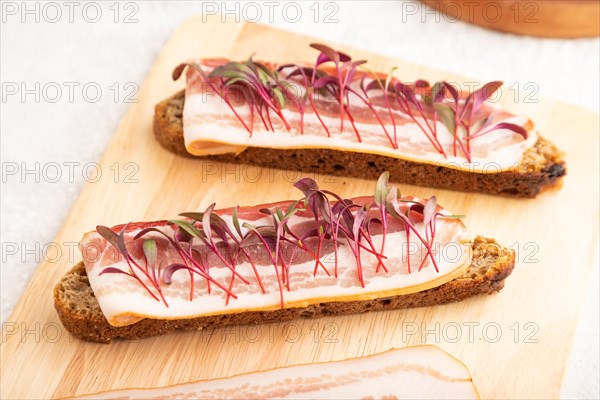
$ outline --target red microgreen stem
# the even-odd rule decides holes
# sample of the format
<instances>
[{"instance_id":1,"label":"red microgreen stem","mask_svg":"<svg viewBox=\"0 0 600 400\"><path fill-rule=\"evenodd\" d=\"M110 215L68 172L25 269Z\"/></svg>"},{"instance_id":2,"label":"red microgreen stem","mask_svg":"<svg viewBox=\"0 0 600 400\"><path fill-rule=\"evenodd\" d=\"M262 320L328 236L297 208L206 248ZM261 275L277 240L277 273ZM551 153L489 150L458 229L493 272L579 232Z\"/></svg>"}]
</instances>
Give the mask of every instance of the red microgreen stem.
<instances>
[{"instance_id":1,"label":"red microgreen stem","mask_svg":"<svg viewBox=\"0 0 600 400\"><path fill-rule=\"evenodd\" d=\"M161 286L170 284L173 273L181 269L187 270L190 281L190 302L193 298L195 274L206 280L209 296L211 284L226 293L225 305L238 298L234 292L237 285L251 283L239 270L241 256L249 263L262 293L267 293L256 266L255 250L249 250L249 246L254 246L266 252L273 266L279 292L280 306L284 308L284 287L289 291L293 291L292 278L295 257L302 252L315 262L311 275L316 276L320 267L328 276L332 276L322 261L324 245L332 246L335 257L334 277L338 274L338 246L348 246L356 261L357 280L361 287L366 287L365 272L371 266L376 273L390 273L386 265L386 240L390 221L395 219L402 223L408 245L412 236L427 250L419 263L418 272L430 261L435 271L440 272L433 251L437 227L437 218L456 218L439 212L435 196L424 202L401 198L397 188L388 184L389 174L385 173L378 179L373 203L357 204L331 191L319 189L315 181L309 178L303 178L294 185L304 193L304 198L283 210L277 207L260 209L262 213L270 215L271 222L261 226L254 226L245 221L240 225L237 208L233 209L232 221L236 233L214 208L214 203L201 213L183 213L189 220L170 220L164 228L148 227L132 233L133 241L143 240L143 254L137 258L132 255L124 241L128 225L123 226L118 234L107 227L99 226L96 231L117 250L128 266L128 270L111 267L106 268L100 273L118 273L127 275L139 283L150 296L169 307ZM156 241L160 238L181 259L164 267L165 258L159 258ZM231 270L231 276L223 283L212 277L208 271L211 261ZM312 221L300 232L295 232L296 226L289 223L299 210ZM381 225L381 246L377 249L373 238L373 226ZM412 273L410 245L406 247L408 274ZM376 257L377 265L365 265L364 254ZM200 249L208 250L214 261L208 260ZM416 226L419 221L423 221L423 233ZM291 248L292 252L288 259L284 250ZM172 229L173 235L167 233L168 229ZM240 227L246 228L245 234Z\"/></svg>"}]
</instances>

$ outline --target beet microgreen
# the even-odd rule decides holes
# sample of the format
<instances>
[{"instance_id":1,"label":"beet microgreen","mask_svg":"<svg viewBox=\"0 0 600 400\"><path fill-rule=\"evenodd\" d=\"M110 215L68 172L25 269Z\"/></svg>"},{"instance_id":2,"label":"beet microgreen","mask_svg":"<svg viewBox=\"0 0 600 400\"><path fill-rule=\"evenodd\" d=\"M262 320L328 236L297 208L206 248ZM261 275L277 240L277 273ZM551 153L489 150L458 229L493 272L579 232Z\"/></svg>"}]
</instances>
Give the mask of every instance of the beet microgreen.
<instances>
[{"instance_id":1,"label":"beet microgreen","mask_svg":"<svg viewBox=\"0 0 600 400\"><path fill-rule=\"evenodd\" d=\"M141 230L134 236L134 240L140 239L150 233L154 233L164 237L180 258L182 262L177 262L164 267L163 271L162 281L166 284L170 284L170 276L176 271L180 269L185 269L189 272L191 281L190 284L190 302L193 298L194 285L193 274L197 274L206 280L209 289L211 282L235 298L237 297L221 285L210 276L208 268L202 261L202 253L195 253L192 247L192 240L184 242L179 242L177 238L181 235L177 230L173 238L162 230L155 227L149 227Z\"/></svg>"},{"instance_id":2,"label":"beet microgreen","mask_svg":"<svg viewBox=\"0 0 600 400\"><path fill-rule=\"evenodd\" d=\"M225 102L248 133L252 136L257 119L266 131L277 131L272 115L277 117L287 131L293 128L283 112L288 109L299 114L298 128L301 135L305 133L305 116L308 109L317 118L328 137L333 134L321 114L324 108L337 103L340 132L344 132L344 125L346 118L350 124L358 142L363 142L363 136L357 126L355 115L364 106L375 118L393 149L398 149L397 124L403 119L407 119L416 125L436 152L447 158L446 150L439 139L438 122L442 123L453 137L452 156L464 156L471 163L473 140L499 130L509 130L526 138L529 132L521 126L508 122L496 121L494 111L483 106L503 83L496 81L486 84L465 97L450 83L442 81L430 86L427 81L419 80L413 83L402 82L393 77L394 67L386 77L364 68L365 60L353 60L349 55L322 44L314 43L309 45L320 53L312 65L287 64L275 67L256 61L251 57L244 62L226 61L206 72L199 63L182 63L173 70L173 79L178 79L187 66L197 72L202 83L208 91L217 95ZM238 109L240 103L245 104L249 111L249 122L243 118Z\"/></svg>"},{"instance_id":3,"label":"beet microgreen","mask_svg":"<svg viewBox=\"0 0 600 400\"><path fill-rule=\"evenodd\" d=\"M328 190L321 189L312 178L302 178L293 185L305 194L303 198L284 207L274 206L259 210L265 217L260 224L253 224L248 221L240 221L239 208L234 208L230 214L232 227L215 208L212 203L205 211L181 214L185 219L169 220L163 227L153 226L138 230L126 241L128 225L123 226L118 233L103 226L98 226L97 231L117 252L126 263L127 269L112 266L102 269L101 274L124 274L136 280L152 297L168 306L162 291L163 285L170 285L174 274L182 270L189 272L191 301L194 293L194 275L206 280L208 295L212 285L226 293L226 304L237 297L234 292L236 281L240 286L253 284L238 271L238 265L246 261L250 264L262 293L266 293L257 265L260 256L266 254L274 269L281 304L284 308L284 291L290 291L295 257L315 261L313 276L321 270L328 276L332 276L324 264L322 252L325 244L334 251L335 265L333 276L337 278L339 246L346 246L354 256L358 282L364 288L366 284L364 254L377 258L375 273L389 273L386 253L386 239L391 221L402 224L408 242L414 236L426 251L417 270L421 270L429 259L437 272L438 266L433 253L438 218L456 218L460 217L440 213L435 196L424 202L401 197L398 188L389 184L389 173L385 172L378 179L372 201L357 203ZM225 283L211 277L210 269L216 262L232 272ZM136 260L130 249L141 241L141 253ZM410 246L406 246L408 273L412 273ZM376 247L373 238L375 234L382 235L381 245ZM290 223L301 213L301 225ZM173 254L166 258L165 251ZM167 258L171 263L165 266Z\"/></svg>"},{"instance_id":4,"label":"beet microgreen","mask_svg":"<svg viewBox=\"0 0 600 400\"><path fill-rule=\"evenodd\" d=\"M112 267L104 268L100 273L100 275L108 273L115 273L128 275L136 280L157 302L159 299L152 289L144 282L143 278L137 272L141 272L145 278L149 281L160 298L168 308L168 304L162 293L160 282L157 276L156 267L156 260L147 258L153 256L152 244L144 245L144 254L147 261L144 268L132 257L127 248L125 241L125 233L129 224L125 224L121 229L118 234L109 228L100 225L96 227L96 231L110 244L119 251L120 256L127 262L128 270L124 271L118 268Z\"/></svg>"},{"instance_id":5,"label":"beet microgreen","mask_svg":"<svg viewBox=\"0 0 600 400\"><path fill-rule=\"evenodd\" d=\"M397 129L393 111L390 103L389 92L390 84L393 78L392 74L395 68L393 68L384 81L375 73L369 70L370 76L365 74L361 80L360 87L364 97L358 96L369 108L378 121L391 144L394 149L398 149L397 133ZM390 120L393 130L393 139L390 135L384 122L377 111L369 93L374 91L381 92L384 98L388 116Z\"/></svg>"},{"instance_id":6,"label":"beet microgreen","mask_svg":"<svg viewBox=\"0 0 600 400\"><path fill-rule=\"evenodd\" d=\"M453 148L453 155L457 157L457 144L460 149L469 162L471 161L471 141L476 138L490 133L495 130L504 129L512 131L520 135L526 139L528 136L528 131L521 126L515 124L504 122L494 122L494 114L489 112L479 116L479 112L487 101L501 86L503 82L495 81L484 85L467 96L466 100L462 100L459 92L452 84L445 82L439 82L436 84L444 87L450 94L450 102L438 101L433 104L434 109L442 122L454 137ZM461 139L460 131L464 131L462 138L464 142Z\"/></svg>"},{"instance_id":7,"label":"beet microgreen","mask_svg":"<svg viewBox=\"0 0 600 400\"><path fill-rule=\"evenodd\" d=\"M203 85L213 93L219 96L223 102L225 102L243 126L251 135L253 125L248 126L242 117L240 116L235 107L231 102L229 98L229 92L224 89L222 80L216 81L211 80L199 63L182 63L175 68L172 74L172 78L176 80L180 77L186 67L192 68L194 70L200 75Z\"/></svg>"},{"instance_id":8,"label":"beet microgreen","mask_svg":"<svg viewBox=\"0 0 600 400\"><path fill-rule=\"evenodd\" d=\"M314 67L312 78L312 87L323 93L328 93L339 103L340 132L344 132L344 126L345 114L350 122L359 142L362 142L362 138L355 124L350 107L349 93L357 94L350 87L356 75L358 66L366 63L366 60L358 60L354 61L346 54L335 50L325 45L316 43L309 45L320 52ZM327 75L317 78L315 73L321 65L328 62L333 63L335 70L335 75Z\"/></svg>"}]
</instances>

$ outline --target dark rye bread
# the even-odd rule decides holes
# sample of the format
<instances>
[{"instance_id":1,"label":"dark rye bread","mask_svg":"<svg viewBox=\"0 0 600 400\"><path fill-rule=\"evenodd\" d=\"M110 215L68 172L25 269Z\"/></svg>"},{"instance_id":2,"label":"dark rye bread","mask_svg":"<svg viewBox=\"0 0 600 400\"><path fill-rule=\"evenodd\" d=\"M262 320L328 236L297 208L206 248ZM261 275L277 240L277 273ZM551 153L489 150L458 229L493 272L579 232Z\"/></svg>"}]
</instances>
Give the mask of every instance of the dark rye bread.
<instances>
[{"instance_id":1,"label":"dark rye bread","mask_svg":"<svg viewBox=\"0 0 600 400\"><path fill-rule=\"evenodd\" d=\"M223 162L249 164L265 167L304 171L328 175L349 176L367 179L377 179L383 171L389 171L395 182L424 186L438 187L454 190L533 198L543 190L558 185L561 179L566 173L565 163L558 148L541 136L534 146L526 152L517 170L490 174L476 173L440 166L400 160L385 156L347 152L329 149L292 149L288 150L250 147L241 153L201 157L205 159ZM185 101L185 94L183 90L156 105L154 117L154 136L164 148L179 155L191 157L185 148L183 135L182 114Z\"/></svg>"},{"instance_id":2,"label":"dark rye bread","mask_svg":"<svg viewBox=\"0 0 600 400\"><path fill-rule=\"evenodd\" d=\"M74 336L88 341L108 343L113 339L138 339L162 334L176 330L199 330L227 325L268 323L285 321L300 318L313 318L327 316L438 305L462 300L476 295L493 293L503 288L505 279L513 270L515 257L514 252L497 244L496 240L477 237L472 243L472 262L469 268L463 275L438 287L416 293L366 301L330 302L311 305L305 308L280 309L272 311L250 312L202 317L192 319L174 320L159 320L145 319L129 326L115 327L110 325L102 313L89 283L83 263L78 264L64 276L54 289L54 304L62 323Z\"/></svg>"}]
</instances>

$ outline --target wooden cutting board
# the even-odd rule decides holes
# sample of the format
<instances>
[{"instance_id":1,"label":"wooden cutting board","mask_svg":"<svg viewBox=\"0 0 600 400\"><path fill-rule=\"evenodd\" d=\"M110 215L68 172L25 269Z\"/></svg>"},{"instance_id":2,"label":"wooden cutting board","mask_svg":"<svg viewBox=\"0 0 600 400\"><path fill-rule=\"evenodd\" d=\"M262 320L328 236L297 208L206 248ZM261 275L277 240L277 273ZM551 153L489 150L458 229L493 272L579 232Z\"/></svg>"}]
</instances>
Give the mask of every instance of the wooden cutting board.
<instances>
[{"instance_id":1,"label":"wooden cutting board","mask_svg":"<svg viewBox=\"0 0 600 400\"><path fill-rule=\"evenodd\" d=\"M55 398L117 388L162 386L295 364L334 360L371 354L395 347L424 343L437 344L466 363L483 398L546 398L558 396L575 329L598 253L598 176L599 120L596 114L552 100L517 104L511 107L532 116L543 133L566 151L569 171L562 190L549 192L534 200L520 200L402 185L403 192L425 197L436 194L441 203L458 214L468 214L466 222L473 231L493 237L518 250L518 265L501 293L444 306L329 318L259 326L230 327L195 333L177 333L150 339L106 345L88 343L73 338L63 329L52 306L52 287L79 258L70 259L65 245L61 258L41 263L27 289L2 331L1 362L1 398ZM308 48L310 38L254 24L222 23L219 17L204 19L196 17L185 22L171 37L151 70L139 94L139 102L133 105L119 126L100 163L103 173L101 180L86 185L55 240L58 244L76 241L98 224L111 225L128 221L162 219L176 216L179 212L203 209L212 202L224 207L239 204L251 205L301 196L291 185L301 174L181 158L162 149L151 136L153 105L183 86L183 82L171 82L171 70L180 61L197 56L228 56L238 59L257 51L257 58L294 61L315 59L315 52ZM409 81L419 78L465 81L447 73L345 48L358 58L369 58L371 68L385 71L398 64L398 74ZM317 175L317 182L346 196L371 194L375 182ZM121 175L114 177L115 162Z\"/></svg>"}]
</instances>

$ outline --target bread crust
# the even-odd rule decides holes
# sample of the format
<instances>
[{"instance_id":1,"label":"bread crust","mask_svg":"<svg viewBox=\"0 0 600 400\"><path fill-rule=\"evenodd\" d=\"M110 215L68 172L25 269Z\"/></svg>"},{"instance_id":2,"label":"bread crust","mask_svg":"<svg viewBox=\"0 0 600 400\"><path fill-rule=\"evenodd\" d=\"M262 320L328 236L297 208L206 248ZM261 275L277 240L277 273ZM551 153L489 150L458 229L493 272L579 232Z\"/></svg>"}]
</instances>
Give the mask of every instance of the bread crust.
<instances>
[{"instance_id":1,"label":"bread crust","mask_svg":"<svg viewBox=\"0 0 600 400\"><path fill-rule=\"evenodd\" d=\"M365 301L327 302L310 305L304 308L295 308L208 316L190 319L170 320L161 320L145 319L131 325L119 327L111 326L102 313L89 283L83 262L79 263L68 272L56 286L54 290L54 305L62 323L73 336L84 340L109 344L114 339L138 339L158 335L177 330L198 330L229 325L281 322L301 318L309 318L387 310L431 306L460 301L476 295L493 293L503 288L505 280L514 269L515 255L514 251L500 246L495 240L478 237L472 243L472 262L468 270L461 276L438 287L415 293Z\"/></svg>"},{"instance_id":2,"label":"bread crust","mask_svg":"<svg viewBox=\"0 0 600 400\"><path fill-rule=\"evenodd\" d=\"M228 154L202 157L203 159L223 162L249 164L262 167L304 171L328 175L356 177L366 179L377 179L382 171L389 171L395 182L463 191L532 198L545 189L558 186L566 171L565 163L559 150L549 141L540 137L533 147L525 153L517 170L497 173L477 173L440 166L402 160L384 156L362 153L353 153L330 149L275 149L250 147L238 154ZM154 135L163 148L182 156L193 157L185 148L183 132L182 118L185 95L183 90L156 105L153 124Z\"/></svg>"}]
</instances>

